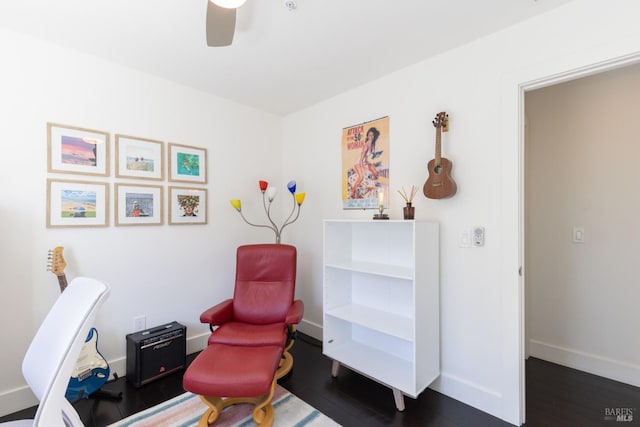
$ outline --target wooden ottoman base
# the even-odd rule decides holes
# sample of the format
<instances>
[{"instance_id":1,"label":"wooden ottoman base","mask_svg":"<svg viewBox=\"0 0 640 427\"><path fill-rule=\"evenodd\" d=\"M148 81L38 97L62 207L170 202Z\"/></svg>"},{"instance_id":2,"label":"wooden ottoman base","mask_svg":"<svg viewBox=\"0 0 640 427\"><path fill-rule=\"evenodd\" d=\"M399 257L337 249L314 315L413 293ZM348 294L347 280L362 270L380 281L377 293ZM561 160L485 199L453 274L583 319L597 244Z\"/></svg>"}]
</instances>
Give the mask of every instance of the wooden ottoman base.
<instances>
[{"instance_id":1,"label":"wooden ottoman base","mask_svg":"<svg viewBox=\"0 0 640 427\"><path fill-rule=\"evenodd\" d=\"M274 419L274 410L271 401L275 388L276 381L274 379L269 393L258 397L246 397L224 398L209 396L200 396L203 402L209 406L200 419L198 427L208 427L214 424L220 414L226 407L242 403L247 403L255 405L252 415L256 425L263 427L272 427Z\"/></svg>"},{"instance_id":2,"label":"wooden ottoman base","mask_svg":"<svg viewBox=\"0 0 640 427\"><path fill-rule=\"evenodd\" d=\"M199 395L208 408L202 416L199 422L199 427L207 427L215 423L221 413L226 407L241 403L247 403L255 405L253 412L253 420L258 426L271 427L274 420L274 410L271 403L276 383L276 372L282 356L283 348L276 346L248 347L219 344L212 344L199 354L187 369L183 378L183 385L186 390Z\"/></svg>"}]
</instances>

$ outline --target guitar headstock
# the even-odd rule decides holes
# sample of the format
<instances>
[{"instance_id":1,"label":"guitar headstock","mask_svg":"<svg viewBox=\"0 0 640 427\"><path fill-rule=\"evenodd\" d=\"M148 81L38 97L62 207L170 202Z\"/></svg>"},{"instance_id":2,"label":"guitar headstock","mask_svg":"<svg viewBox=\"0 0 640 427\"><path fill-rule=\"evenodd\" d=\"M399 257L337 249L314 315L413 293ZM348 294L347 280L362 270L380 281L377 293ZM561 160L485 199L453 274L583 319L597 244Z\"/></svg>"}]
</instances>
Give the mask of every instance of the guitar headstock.
<instances>
[{"instance_id":1,"label":"guitar headstock","mask_svg":"<svg viewBox=\"0 0 640 427\"><path fill-rule=\"evenodd\" d=\"M448 115L444 112L438 112L436 116L432 122L434 126L438 129L440 129L445 132L448 131Z\"/></svg>"},{"instance_id":2,"label":"guitar headstock","mask_svg":"<svg viewBox=\"0 0 640 427\"><path fill-rule=\"evenodd\" d=\"M67 265L64 259L63 254L63 247L59 246L52 249L54 250L49 250L47 270L50 271L57 276L60 276L64 274L64 270Z\"/></svg>"}]
</instances>

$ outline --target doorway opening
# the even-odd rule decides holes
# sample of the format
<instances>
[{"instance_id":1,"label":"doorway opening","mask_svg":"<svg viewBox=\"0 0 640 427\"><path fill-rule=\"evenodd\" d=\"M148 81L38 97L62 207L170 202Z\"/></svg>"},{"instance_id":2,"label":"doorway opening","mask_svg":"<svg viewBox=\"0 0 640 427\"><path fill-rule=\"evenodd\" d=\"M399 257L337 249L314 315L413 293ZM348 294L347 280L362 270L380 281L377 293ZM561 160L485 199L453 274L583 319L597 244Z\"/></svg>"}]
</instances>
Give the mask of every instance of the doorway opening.
<instances>
[{"instance_id":1,"label":"doorway opening","mask_svg":"<svg viewBox=\"0 0 640 427\"><path fill-rule=\"evenodd\" d=\"M535 359L525 364L536 372L536 378L526 377L527 389L536 399L535 410L527 410L537 422L544 422L539 412L556 412L556 416L566 411L596 423L602 422L604 412L616 404L602 399L596 391L582 395L568 393L555 383L558 376L592 387L608 383L613 398L615 390L629 391L637 399L632 387L617 387L614 381L607 382L604 378L636 386L640 385L639 360L640 342L629 340L627 325L640 323L640 316L634 303L640 296L640 291L632 284L639 252L640 226L636 220L640 212L640 202L633 197L640 174L635 164L640 152L637 142L640 125L635 117L640 105L634 94L640 89L640 65L636 64L613 69L528 91L524 95L524 225L523 229L525 322L525 359L531 356ZM547 407L545 411L540 411L540 389L546 385L549 395L558 394L547 402L563 400L567 408ZM625 398L617 396L617 404L621 405Z\"/></svg>"},{"instance_id":2,"label":"doorway opening","mask_svg":"<svg viewBox=\"0 0 640 427\"><path fill-rule=\"evenodd\" d=\"M571 91L584 86L603 84L618 74L636 77L640 72L636 55L536 80L532 83L520 86L520 223L519 227L520 265L525 267L521 280L521 347L523 354L521 362L521 422L525 422L525 359L530 356L613 379L629 381L629 368L638 376L637 363L634 370L632 354L638 354L636 347L624 345L619 319L639 315L620 312L611 300L609 283L616 278L617 295L624 295L625 289L630 288L631 276L620 271L621 266L629 268L634 264L628 257L638 253L637 242L640 236L637 226L638 201L623 208L610 200L629 198L636 192L627 186L639 181L640 171L618 191L606 182L614 175L594 176L605 171L619 171L626 180L637 168L629 163L640 151L612 131L623 131L622 123L638 122L628 116L638 107L620 112L621 103L610 118L598 113L604 133L598 147L593 144L598 135L582 136L584 121L578 113L584 113L587 106L585 99L578 99L578 107L570 105ZM626 154L618 170L611 161L615 155L611 137L628 149L635 150L634 155ZM610 233L620 228L636 238L627 240L620 252L609 250L624 233ZM601 92L591 114L607 105ZM571 137L576 139L574 145L559 144ZM638 299L630 295L621 304ZM638 136L640 129L628 129ZM610 270L597 270L602 264Z\"/></svg>"}]
</instances>

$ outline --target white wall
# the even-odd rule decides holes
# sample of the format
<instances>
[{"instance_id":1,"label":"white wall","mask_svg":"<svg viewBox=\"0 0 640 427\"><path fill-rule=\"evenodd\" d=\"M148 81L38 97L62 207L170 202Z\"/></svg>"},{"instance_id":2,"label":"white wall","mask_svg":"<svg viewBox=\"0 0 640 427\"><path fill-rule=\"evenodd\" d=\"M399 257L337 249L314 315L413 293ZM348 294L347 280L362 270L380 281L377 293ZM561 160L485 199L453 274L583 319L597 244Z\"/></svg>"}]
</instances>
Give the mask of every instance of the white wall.
<instances>
[{"instance_id":1,"label":"white wall","mask_svg":"<svg viewBox=\"0 0 640 427\"><path fill-rule=\"evenodd\" d=\"M146 315L148 327L175 320L187 325L191 352L203 348L208 329L198 321L202 310L231 294L235 263L235 246L244 243L273 241L273 234L246 226L229 203L230 198L242 198L249 216L259 208L258 179L265 178L287 190L281 178L281 118L232 103L160 79L0 29L0 50L2 57L0 76L0 145L4 151L0 158L0 216L2 291L0 306L3 352L0 368L0 415L35 404L20 372L22 357L37 327L59 292L56 278L46 270L48 249L63 245L68 279L81 275L91 276L107 281L112 287L112 294L98 316L99 348L119 375L124 376L125 334L132 332L134 315ZM206 148L208 156L208 225L168 225L166 217L163 226L115 227L111 212L109 228L46 229L46 177L108 182L113 196L113 182L135 182L114 177L114 133L124 134ZM111 134L112 175L108 178L47 173L47 142L46 125L48 121L106 131ZM144 184L158 184L150 181L136 181Z\"/></svg>"},{"instance_id":2,"label":"white wall","mask_svg":"<svg viewBox=\"0 0 640 427\"><path fill-rule=\"evenodd\" d=\"M431 122L437 112L448 111L451 130L443 136L443 155L454 161L452 175L458 186L458 193L452 199L430 200L420 195L415 199L416 219L437 220L441 225L441 378L432 386L441 392L515 424L523 420L522 384L522 292L518 271L520 263L520 150L520 88L531 82L559 76L598 63L640 51L640 34L636 21L640 8L636 1L616 1L614 6L605 1L580 0L539 17L415 65L286 117L284 121L284 174L302 178L310 195L301 227L292 230L299 250L306 256L301 274L306 286L302 290L306 305L305 323L300 330L317 332L322 322L322 247L321 242L322 220L326 218L370 218L372 211L341 211L340 176L340 132L343 127L384 116L390 116L391 196L400 186L422 185L427 177L426 164L434 155L434 129ZM481 248L458 248L458 235L476 225L485 226L485 245ZM402 201L398 195L391 202L390 217L401 218Z\"/></svg>"},{"instance_id":3,"label":"white wall","mask_svg":"<svg viewBox=\"0 0 640 427\"><path fill-rule=\"evenodd\" d=\"M342 211L340 197L340 134L343 127L389 114L391 122L391 189L423 184L427 177L426 164L433 156L434 129L430 122L439 110L450 113L451 131L444 136L443 154L452 160L459 193L451 199L437 201L416 197L416 218L441 222L441 335L442 375L433 388L517 425L521 420L521 288L517 273L519 264L519 128L520 85L640 51L639 4L633 0L579 0L532 20L408 68L287 117L283 120L107 63L6 32L0 33L3 62L0 103L2 144L11 155L0 156L2 239L3 298L1 308L4 342L16 343L2 357L0 396L4 411L18 405L15 389L25 390L18 366L33 331L58 292L55 280L44 268L47 248L63 244L70 257L69 275L87 274L110 281L115 291L100 317L101 343L110 361L123 362L125 333L130 332L133 315L146 314L150 325L176 319L189 325L191 337L205 335L196 320L202 308L230 292L227 285L233 274L233 247L242 242L272 239L268 231L252 229L241 223L227 202L233 196L241 197L246 205L255 200L255 181L261 177L276 182L294 178L308 194L299 222L287 229L284 238L299 248L298 296L305 300L305 323L300 330L321 334L322 269L322 218L370 218L371 212ZM112 227L101 230L46 230L45 225L46 133L47 120L209 148L211 216L208 226ZM483 248L458 248L458 233L475 225L486 227L486 242ZM399 196L391 200L391 217L401 217Z\"/></svg>"},{"instance_id":4,"label":"white wall","mask_svg":"<svg viewBox=\"0 0 640 427\"><path fill-rule=\"evenodd\" d=\"M631 384L640 387L640 341L633 338L633 325L640 325L640 312L637 307L640 295L637 285L637 264L640 251L640 200L636 196L640 173L638 168L640 124L636 116L640 108L640 66L636 65L530 92L526 96L527 131L526 136L526 194L527 324L530 355ZM585 243L572 243L573 226L585 228Z\"/></svg>"}]
</instances>

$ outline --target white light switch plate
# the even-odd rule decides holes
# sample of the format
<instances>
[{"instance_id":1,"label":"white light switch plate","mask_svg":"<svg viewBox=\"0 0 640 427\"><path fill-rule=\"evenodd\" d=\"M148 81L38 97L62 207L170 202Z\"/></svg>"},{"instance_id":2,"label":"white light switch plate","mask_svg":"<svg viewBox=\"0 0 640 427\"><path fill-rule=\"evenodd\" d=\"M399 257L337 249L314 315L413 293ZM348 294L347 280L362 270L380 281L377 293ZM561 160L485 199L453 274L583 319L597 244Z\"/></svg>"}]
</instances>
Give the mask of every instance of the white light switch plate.
<instances>
[{"instance_id":1,"label":"white light switch plate","mask_svg":"<svg viewBox=\"0 0 640 427\"><path fill-rule=\"evenodd\" d=\"M576 243L584 243L584 228L580 227L573 227L573 242Z\"/></svg>"},{"instance_id":2,"label":"white light switch plate","mask_svg":"<svg viewBox=\"0 0 640 427\"><path fill-rule=\"evenodd\" d=\"M465 230L461 231L460 230L459 239L459 247L463 248L467 248L471 246L471 239L469 231Z\"/></svg>"}]
</instances>

